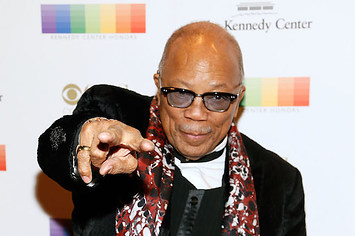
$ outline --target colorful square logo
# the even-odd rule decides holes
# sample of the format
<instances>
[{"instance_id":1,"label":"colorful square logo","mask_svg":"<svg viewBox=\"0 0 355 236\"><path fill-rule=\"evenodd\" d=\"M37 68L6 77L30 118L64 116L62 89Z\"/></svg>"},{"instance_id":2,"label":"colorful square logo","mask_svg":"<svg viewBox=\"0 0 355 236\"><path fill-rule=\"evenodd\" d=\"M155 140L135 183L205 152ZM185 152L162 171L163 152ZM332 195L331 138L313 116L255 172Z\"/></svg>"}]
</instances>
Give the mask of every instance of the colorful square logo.
<instances>
[{"instance_id":1,"label":"colorful square logo","mask_svg":"<svg viewBox=\"0 0 355 236\"><path fill-rule=\"evenodd\" d=\"M47 4L41 5L42 25L42 33L64 33L68 34L73 33L146 33L146 9L145 4L78 4L74 5L64 4Z\"/></svg>"},{"instance_id":2,"label":"colorful square logo","mask_svg":"<svg viewBox=\"0 0 355 236\"><path fill-rule=\"evenodd\" d=\"M0 145L0 171L6 171L6 158L5 145Z\"/></svg>"},{"instance_id":3,"label":"colorful square logo","mask_svg":"<svg viewBox=\"0 0 355 236\"><path fill-rule=\"evenodd\" d=\"M294 106L309 106L310 84L310 77L281 77L279 78L247 78L244 83L246 90L243 101L242 101L241 105L247 107L263 107Z\"/></svg>"}]
</instances>

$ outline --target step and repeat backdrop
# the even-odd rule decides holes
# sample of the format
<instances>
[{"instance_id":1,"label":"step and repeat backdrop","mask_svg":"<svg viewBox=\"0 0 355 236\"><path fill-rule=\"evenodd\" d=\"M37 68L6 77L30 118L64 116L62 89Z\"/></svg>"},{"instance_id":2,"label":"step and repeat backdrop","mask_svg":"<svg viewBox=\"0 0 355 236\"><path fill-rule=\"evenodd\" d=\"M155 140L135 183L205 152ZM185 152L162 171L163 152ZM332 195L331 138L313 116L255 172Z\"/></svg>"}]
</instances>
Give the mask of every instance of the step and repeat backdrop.
<instances>
[{"instance_id":1,"label":"step and repeat backdrop","mask_svg":"<svg viewBox=\"0 0 355 236\"><path fill-rule=\"evenodd\" d=\"M215 22L234 35L240 44L244 57L246 94L238 121L239 129L265 147L277 153L299 169L302 173L306 197L307 228L309 235L349 235L355 231L354 218L355 204L350 200L354 197L355 157L353 153L355 126L354 65L355 43L354 16L355 3L349 0L332 1L308 0L274 0L270 1L226 0L173 1L165 0L96 0L16 1L0 0L0 221L0 235L38 235L49 236L70 235L71 195L42 173L36 161L37 141L39 135L57 119L72 112L78 100L87 88L95 84L111 84L124 87L148 95L154 95L156 91L153 80L165 42L175 29L190 22L204 20Z\"/></svg>"}]
</instances>

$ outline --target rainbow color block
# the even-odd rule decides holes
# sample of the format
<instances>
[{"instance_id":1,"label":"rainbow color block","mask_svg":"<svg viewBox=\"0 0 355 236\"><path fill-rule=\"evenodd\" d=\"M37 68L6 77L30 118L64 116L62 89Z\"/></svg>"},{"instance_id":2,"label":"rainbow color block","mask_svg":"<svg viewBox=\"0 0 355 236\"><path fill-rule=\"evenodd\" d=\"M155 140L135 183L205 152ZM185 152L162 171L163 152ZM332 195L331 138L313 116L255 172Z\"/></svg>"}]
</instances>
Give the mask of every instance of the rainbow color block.
<instances>
[{"instance_id":1,"label":"rainbow color block","mask_svg":"<svg viewBox=\"0 0 355 236\"><path fill-rule=\"evenodd\" d=\"M0 171L6 171L6 160L5 145L0 145Z\"/></svg>"},{"instance_id":2,"label":"rainbow color block","mask_svg":"<svg viewBox=\"0 0 355 236\"><path fill-rule=\"evenodd\" d=\"M45 4L47 5L41 5L42 23L42 33L67 33L65 34L74 33L146 33L146 15L145 4L87 4L67 5L59 4L52 5Z\"/></svg>"},{"instance_id":3,"label":"rainbow color block","mask_svg":"<svg viewBox=\"0 0 355 236\"><path fill-rule=\"evenodd\" d=\"M71 236L72 234L72 224L70 219L57 219L51 218L50 221L50 236Z\"/></svg>"},{"instance_id":4,"label":"rainbow color block","mask_svg":"<svg viewBox=\"0 0 355 236\"><path fill-rule=\"evenodd\" d=\"M246 90L243 101L242 101L241 105L244 106L264 107L271 106L275 107L280 106L309 106L309 99L310 77L292 77L284 78L247 78L244 83Z\"/></svg>"}]
</instances>

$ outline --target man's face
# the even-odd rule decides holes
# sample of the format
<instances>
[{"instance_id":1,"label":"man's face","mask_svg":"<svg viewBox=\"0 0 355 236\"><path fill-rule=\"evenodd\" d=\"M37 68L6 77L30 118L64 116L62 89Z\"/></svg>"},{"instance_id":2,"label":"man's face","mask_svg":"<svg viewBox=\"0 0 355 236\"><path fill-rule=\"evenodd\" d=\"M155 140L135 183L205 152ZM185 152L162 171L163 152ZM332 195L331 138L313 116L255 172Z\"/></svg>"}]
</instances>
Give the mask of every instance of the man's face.
<instances>
[{"instance_id":1,"label":"man's face","mask_svg":"<svg viewBox=\"0 0 355 236\"><path fill-rule=\"evenodd\" d=\"M178 39L171 47L162 72L161 73L161 86L188 89L198 94L202 94L208 92L223 92L236 94L240 91L240 96L232 102L228 110L221 112L217 112L209 111L204 105L201 97L196 97L192 104L186 108L175 108L169 105L165 96L160 92L158 75L155 75L155 82L158 89L158 101L160 105L160 112L163 129L170 143L183 155L187 158L194 160L198 159L212 151L217 145L226 135L230 127L232 120L236 116L239 104L244 92L244 88L241 83L237 57L235 56L234 49L227 43L222 43L216 44L213 39L201 38L188 43Z\"/></svg>"}]
</instances>

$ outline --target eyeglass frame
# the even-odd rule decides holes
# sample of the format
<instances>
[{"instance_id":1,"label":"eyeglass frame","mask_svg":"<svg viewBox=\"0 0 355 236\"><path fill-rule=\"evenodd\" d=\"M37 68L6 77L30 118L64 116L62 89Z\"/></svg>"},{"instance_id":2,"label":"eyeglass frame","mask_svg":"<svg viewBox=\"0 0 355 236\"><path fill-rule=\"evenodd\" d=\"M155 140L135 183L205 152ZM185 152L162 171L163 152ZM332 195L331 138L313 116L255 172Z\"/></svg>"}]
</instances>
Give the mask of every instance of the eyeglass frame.
<instances>
[{"instance_id":1,"label":"eyeglass frame","mask_svg":"<svg viewBox=\"0 0 355 236\"><path fill-rule=\"evenodd\" d=\"M215 112L224 112L228 110L232 102L237 99L240 94L240 92L239 92L236 94L229 93L223 92L207 92L202 94L198 94L190 90L186 89L179 88L173 87L160 87L160 90L162 94L166 97L167 97L167 101L170 106L177 108L186 108L190 107L196 97L201 97L204 105L207 110ZM212 110L207 107L206 104L204 97L208 95L227 96L228 96L230 100L229 101L228 107L222 110ZM193 95L191 102L188 106L184 107L180 107L170 104L169 100L167 96L169 93L174 92L174 91L188 93L192 95Z\"/></svg>"}]
</instances>

